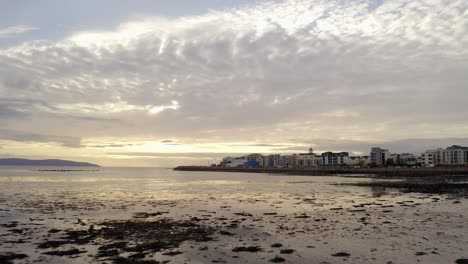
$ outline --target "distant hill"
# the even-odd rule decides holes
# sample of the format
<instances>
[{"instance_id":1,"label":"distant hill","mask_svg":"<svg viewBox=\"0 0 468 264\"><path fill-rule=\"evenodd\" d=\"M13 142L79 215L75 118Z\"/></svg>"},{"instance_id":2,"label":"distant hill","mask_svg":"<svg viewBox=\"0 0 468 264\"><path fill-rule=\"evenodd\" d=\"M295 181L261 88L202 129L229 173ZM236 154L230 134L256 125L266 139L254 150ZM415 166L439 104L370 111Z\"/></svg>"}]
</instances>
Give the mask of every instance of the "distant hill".
<instances>
[{"instance_id":1,"label":"distant hill","mask_svg":"<svg viewBox=\"0 0 468 264\"><path fill-rule=\"evenodd\" d=\"M4 165L21 166L66 166L89 167L99 167L101 166L95 164L84 162L79 162L64 160L57 159L35 160L24 159L14 158L6 158L4 159L0 159L0 166Z\"/></svg>"}]
</instances>

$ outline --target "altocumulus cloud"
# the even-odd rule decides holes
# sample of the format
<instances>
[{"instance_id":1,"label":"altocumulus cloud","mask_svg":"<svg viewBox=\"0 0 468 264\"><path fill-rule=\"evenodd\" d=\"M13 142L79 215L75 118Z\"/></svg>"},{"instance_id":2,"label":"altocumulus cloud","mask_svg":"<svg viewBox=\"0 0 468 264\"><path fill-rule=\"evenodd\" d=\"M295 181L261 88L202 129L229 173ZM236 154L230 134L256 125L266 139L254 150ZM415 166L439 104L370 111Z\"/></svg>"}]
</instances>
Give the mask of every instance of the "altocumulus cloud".
<instances>
[{"instance_id":1,"label":"altocumulus cloud","mask_svg":"<svg viewBox=\"0 0 468 264\"><path fill-rule=\"evenodd\" d=\"M118 137L149 135L155 138L195 138L199 141L255 141L279 145L294 136L311 142L322 139L366 141L395 140L410 138L464 138L468 129L468 92L466 88L468 67L468 2L464 0L379 1L379 5L365 1L310 1L292 0L270 2L224 11L213 11L201 16L172 19L149 17L123 23L114 30L103 32L94 31L76 32L60 42L30 42L0 51L0 101L10 103L0 106L0 119L10 130L30 128L42 135L55 135L63 133L72 138L111 136ZM103 125L100 119L121 120ZM61 137L54 139L65 144Z\"/></svg>"}]
</instances>

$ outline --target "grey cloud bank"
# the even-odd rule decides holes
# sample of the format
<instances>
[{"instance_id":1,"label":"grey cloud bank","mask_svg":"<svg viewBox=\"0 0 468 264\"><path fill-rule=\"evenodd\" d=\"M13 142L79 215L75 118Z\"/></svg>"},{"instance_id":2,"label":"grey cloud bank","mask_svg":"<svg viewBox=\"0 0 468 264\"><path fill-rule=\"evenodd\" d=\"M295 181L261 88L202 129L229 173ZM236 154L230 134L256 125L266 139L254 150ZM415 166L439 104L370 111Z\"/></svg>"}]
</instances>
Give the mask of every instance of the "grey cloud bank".
<instances>
[{"instance_id":1,"label":"grey cloud bank","mask_svg":"<svg viewBox=\"0 0 468 264\"><path fill-rule=\"evenodd\" d=\"M124 22L114 30L102 32L78 32L60 41L29 42L0 50L0 120L11 131L35 131L43 135L63 135L70 138L129 137L151 137L158 141L167 138L191 140L222 143L249 142L273 146L293 143L290 138L301 138L307 143L330 148L360 151L374 142L391 141L389 148L403 146L409 151L417 151L426 140L442 138L441 145L464 144L468 130L467 78L468 66L468 3L462 0L388 1L291 1L262 2L253 6L178 18L147 17ZM0 140L18 140L3 133ZM115 120L104 124L98 120Z\"/></svg>"}]
</instances>

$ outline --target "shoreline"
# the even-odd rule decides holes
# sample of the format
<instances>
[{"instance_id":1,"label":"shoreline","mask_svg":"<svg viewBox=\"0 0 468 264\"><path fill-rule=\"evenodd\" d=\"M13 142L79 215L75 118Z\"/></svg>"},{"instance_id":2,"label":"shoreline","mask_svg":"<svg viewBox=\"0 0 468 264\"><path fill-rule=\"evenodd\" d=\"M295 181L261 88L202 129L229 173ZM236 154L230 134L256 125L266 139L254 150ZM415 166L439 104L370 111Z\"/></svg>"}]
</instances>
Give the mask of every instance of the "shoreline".
<instances>
[{"instance_id":1,"label":"shoreline","mask_svg":"<svg viewBox=\"0 0 468 264\"><path fill-rule=\"evenodd\" d=\"M448 167L426 168L357 168L337 167L329 168L325 167L307 168L235 168L217 167L195 166L179 166L172 169L176 171L196 171L219 172L230 172L253 173L285 174L289 175L308 176L320 176L337 175L360 174L371 176L405 177L411 176L412 177L446 176L468 176L468 167L456 167L452 168Z\"/></svg>"}]
</instances>

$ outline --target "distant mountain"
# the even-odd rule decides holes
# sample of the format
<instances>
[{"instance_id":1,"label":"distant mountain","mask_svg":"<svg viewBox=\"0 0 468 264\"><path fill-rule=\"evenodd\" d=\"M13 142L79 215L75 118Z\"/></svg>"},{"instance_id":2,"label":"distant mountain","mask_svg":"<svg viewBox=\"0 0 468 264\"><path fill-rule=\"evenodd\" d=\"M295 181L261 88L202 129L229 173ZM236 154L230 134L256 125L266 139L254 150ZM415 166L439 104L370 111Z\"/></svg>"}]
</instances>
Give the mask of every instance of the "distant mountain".
<instances>
[{"instance_id":1,"label":"distant mountain","mask_svg":"<svg viewBox=\"0 0 468 264\"><path fill-rule=\"evenodd\" d=\"M99 167L101 166L95 164L84 162L79 162L64 160L57 159L35 160L24 159L14 158L6 158L4 159L0 159L0 166L4 165L21 166L66 166L89 167Z\"/></svg>"}]
</instances>

